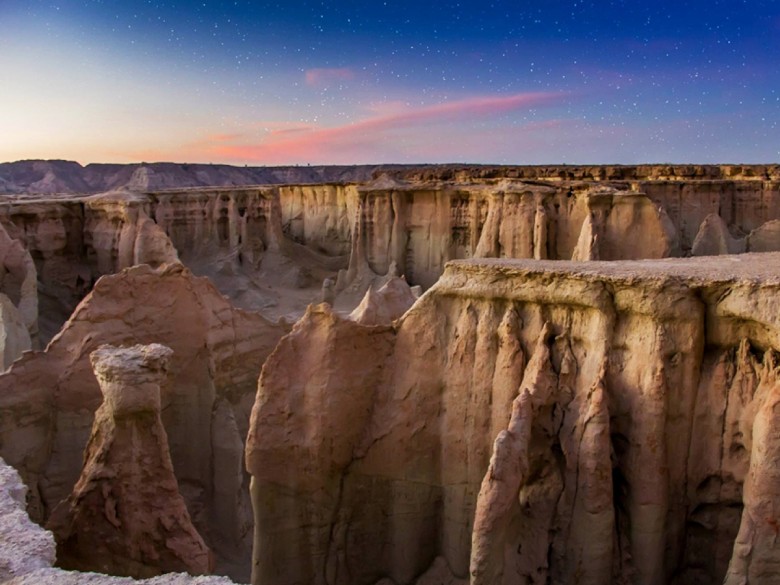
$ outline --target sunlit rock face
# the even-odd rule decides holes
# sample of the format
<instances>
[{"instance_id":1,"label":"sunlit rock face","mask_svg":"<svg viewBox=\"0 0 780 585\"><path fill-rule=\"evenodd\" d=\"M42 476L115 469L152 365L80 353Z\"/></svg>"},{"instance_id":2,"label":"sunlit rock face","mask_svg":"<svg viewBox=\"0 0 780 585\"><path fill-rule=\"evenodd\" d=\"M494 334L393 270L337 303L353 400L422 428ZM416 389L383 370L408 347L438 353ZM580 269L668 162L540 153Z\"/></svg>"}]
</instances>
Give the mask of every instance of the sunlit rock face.
<instances>
[{"instance_id":1,"label":"sunlit rock face","mask_svg":"<svg viewBox=\"0 0 780 585\"><path fill-rule=\"evenodd\" d=\"M440 557L454 577L478 583L683 583L760 582L770 574L777 552L761 521L770 505L780 505L771 477L776 448L775 394L780 391L776 352L780 345L780 328L775 307L780 284L776 255L744 255L708 259L573 263L497 260L476 260L449 264L442 278L392 327L363 325L337 316L325 305L310 309L267 361L260 378L246 452L255 514L254 583L373 583L388 575L395 583L411 583Z\"/></svg>"}]
</instances>

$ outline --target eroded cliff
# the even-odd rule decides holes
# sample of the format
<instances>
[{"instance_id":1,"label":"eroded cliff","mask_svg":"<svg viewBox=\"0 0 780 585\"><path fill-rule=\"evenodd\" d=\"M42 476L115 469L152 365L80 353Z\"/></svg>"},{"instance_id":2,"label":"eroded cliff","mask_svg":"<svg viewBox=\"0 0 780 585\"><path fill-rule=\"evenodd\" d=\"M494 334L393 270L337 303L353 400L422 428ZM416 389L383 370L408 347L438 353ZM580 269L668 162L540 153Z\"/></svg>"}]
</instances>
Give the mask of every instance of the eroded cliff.
<instances>
[{"instance_id":1,"label":"eroded cliff","mask_svg":"<svg viewBox=\"0 0 780 585\"><path fill-rule=\"evenodd\" d=\"M393 327L372 327L342 319L324 305L312 308L281 343L264 367L252 416L246 458L251 473L256 529L253 583L373 583L387 576L397 583L411 583L441 555L454 576L478 583L720 583L728 573L730 582L771 582L777 547L765 537L772 507L779 505L770 479L775 447L775 394L780 391L776 356L780 335L775 307L780 276L772 267L780 256L751 254L708 259L583 263L483 260L450 263L441 280Z\"/></svg>"},{"instance_id":2,"label":"eroded cliff","mask_svg":"<svg viewBox=\"0 0 780 585\"><path fill-rule=\"evenodd\" d=\"M154 266L179 258L197 274L208 276L240 307L264 311L266 315L300 317L306 305L320 296L323 280L333 279L338 310L352 310L368 288L381 285L375 278L402 274L410 284L428 288L438 279L447 260L483 257L548 259L617 260L780 250L780 185L774 167L429 167L388 171L362 183L334 183L159 189L169 183L133 183L132 189L87 196L9 199L0 208L0 220L10 235L29 251L38 273L41 310L41 339L48 341L99 277L142 262Z\"/></svg>"}]
</instances>

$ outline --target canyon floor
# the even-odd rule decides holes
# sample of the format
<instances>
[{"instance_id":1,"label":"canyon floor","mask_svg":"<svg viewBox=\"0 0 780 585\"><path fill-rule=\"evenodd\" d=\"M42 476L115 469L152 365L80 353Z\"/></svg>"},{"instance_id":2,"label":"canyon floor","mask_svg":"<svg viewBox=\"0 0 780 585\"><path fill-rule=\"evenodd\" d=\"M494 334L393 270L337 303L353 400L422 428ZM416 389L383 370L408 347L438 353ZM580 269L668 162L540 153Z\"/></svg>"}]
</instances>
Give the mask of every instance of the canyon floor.
<instances>
[{"instance_id":1,"label":"canyon floor","mask_svg":"<svg viewBox=\"0 0 780 585\"><path fill-rule=\"evenodd\" d=\"M590 583L660 584L780 583L780 544L776 544L780 483L780 165L494 166L463 165L243 168L209 165L79 165L65 160L0 164L0 481L0 583L125 583L130 576L154 583L385 585Z\"/></svg>"}]
</instances>

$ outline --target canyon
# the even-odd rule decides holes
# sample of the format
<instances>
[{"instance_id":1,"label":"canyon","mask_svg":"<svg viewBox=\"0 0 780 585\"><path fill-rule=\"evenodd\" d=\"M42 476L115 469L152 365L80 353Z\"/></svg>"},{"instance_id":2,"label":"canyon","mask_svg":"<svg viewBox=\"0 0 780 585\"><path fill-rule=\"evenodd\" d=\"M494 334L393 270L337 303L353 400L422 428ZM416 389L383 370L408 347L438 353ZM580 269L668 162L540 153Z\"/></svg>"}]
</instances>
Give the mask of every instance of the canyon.
<instances>
[{"instance_id":1,"label":"canyon","mask_svg":"<svg viewBox=\"0 0 780 585\"><path fill-rule=\"evenodd\" d=\"M169 571L213 572L256 585L312 583L347 585L593 583L774 583L780 555L776 529L778 438L780 239L780 165L678 165L518 167L450 165L259 169L196 165L80 165L58 161L28 161L0 166L0 335L4 370L0 378L0 467L10 494L0 525L24 526L41 560L23 568L0 561L0 579L80 578L72 569L146 578ZM138 397L127 415L112 397ZM30 520L51 529L58 542L56 570L52 536ZM149 475L142 488L130 488L142 472Z\"/></svg>"}]
</instances>

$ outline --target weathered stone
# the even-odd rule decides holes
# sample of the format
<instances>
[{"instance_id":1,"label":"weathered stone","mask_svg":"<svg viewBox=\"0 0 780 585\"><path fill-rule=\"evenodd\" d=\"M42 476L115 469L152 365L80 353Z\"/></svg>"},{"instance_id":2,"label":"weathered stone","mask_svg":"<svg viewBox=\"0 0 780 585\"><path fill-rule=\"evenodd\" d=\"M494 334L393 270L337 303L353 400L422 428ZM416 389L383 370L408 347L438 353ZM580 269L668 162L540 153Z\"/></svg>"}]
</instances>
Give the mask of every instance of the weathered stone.
<instances>
[{"instance_id":1,"label":"weathered stone","mask_svg":"<svg viewBox=\"0 0 780 585\"><path fill-rule=\"evenodd\" d=\"M173 471L166 434L161 418L160 386L166 382L172 350L158 343L122 348L104 345L91 353L91 362L104 398L101 407L97 410L80 477L69 497L55 508L47 525L54 533L58 542L58 563L65 568L141 578L169 572L187 571L192 574L207 574L213 569L213 557L192 523Z\"/></svg>"}]
</instances>

